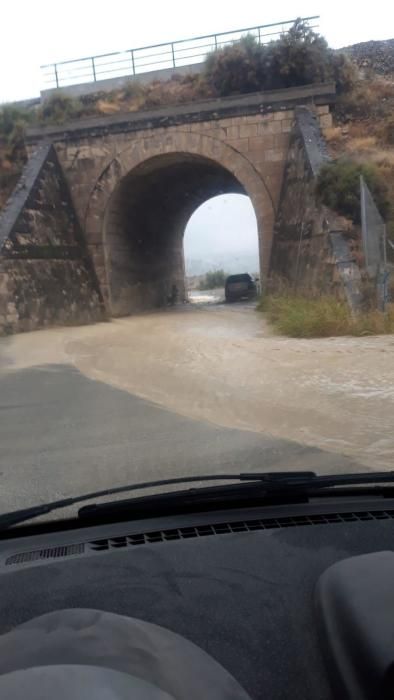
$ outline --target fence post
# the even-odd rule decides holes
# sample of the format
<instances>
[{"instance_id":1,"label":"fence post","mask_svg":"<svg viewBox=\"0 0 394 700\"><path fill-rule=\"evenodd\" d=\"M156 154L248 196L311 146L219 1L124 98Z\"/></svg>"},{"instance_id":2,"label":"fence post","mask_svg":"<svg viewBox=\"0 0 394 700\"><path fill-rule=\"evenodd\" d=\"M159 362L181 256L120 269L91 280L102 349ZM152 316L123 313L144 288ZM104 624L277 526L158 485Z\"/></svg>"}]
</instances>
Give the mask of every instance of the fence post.
<instances>
[{"instance_id":1,"label":"fence post","mask_svg":"<svg viewBox=\"0 0 394 700\"><path fill-rule=\"evenodd\" d=\"M91 58L92 63L93 77L94 82L96 82L96 73L95 66L94 57Z\"/></svg>"},{"instance_id":2,"label":"fence post","mask_svg":"<svg viewBox=\"0 0 394 700\"><path fill-rule=\"evenodd\" d=\"M215 33L214 37L215 47L216 52L218 48L217 38L217 36Z\"/></svg>"},{"instance_id":3,"label":"fence post","mask_svg":"<svg viewBox=\"0 0 394 700\"><path fill-rule=\"evenodd\" d=\"M134 76L135 74L135 65L134 54L134 50L132 50L130 51L131 55L132 65L132 70Z\"/></svg>"},{"instance_id":4,"label":"fence post","mask_svg":"<svg viewBox=\"0 0 394 700\"><path fill-rule=\"evenodd\" d=\"M261 44L261 29L259 25L258 30L258 36L259 44Z\"/></svg>"},{"instance_id":5,"label":"fence post","mask_svg":"<svg viewBox=\"0 0 394 700\"><path fill-rule=\"evenodd\" d=\"M388 286L389 274L387 268L387 232L386 225L384 223L382 236L383 256L383 311L387 310L386 309L386 304L389 300L388 295Z\"/></svg>"},{"instance_id":6,"label":"fence post","mask_svg":"<svg viewBox=\"0 0 394 700\"><path fill-rule=\"evenodd\" d=\"M171 43L172 57L173 65L174 69L176 67L175 58L174 45L175 44Z\"/></svg>"},{"instance_id":7,"label":"fence post","mask_svg":"<svg viewBox=\"0 0 394 700\"><path fill-rule=\"evenodd\" d=\"M59 87L59 83L57 69L57 64L52 64L54 65L54 69L56 85L57 89Z\"/></svg>"}]
</instances>

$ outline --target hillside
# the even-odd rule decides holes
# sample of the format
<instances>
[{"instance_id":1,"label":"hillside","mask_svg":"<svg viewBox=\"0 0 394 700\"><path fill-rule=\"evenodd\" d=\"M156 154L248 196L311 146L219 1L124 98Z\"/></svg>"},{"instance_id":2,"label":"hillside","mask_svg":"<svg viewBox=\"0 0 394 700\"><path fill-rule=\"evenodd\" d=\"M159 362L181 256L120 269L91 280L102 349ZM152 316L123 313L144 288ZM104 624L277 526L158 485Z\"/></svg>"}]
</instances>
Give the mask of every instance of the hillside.
<instances>
[{"instance_id":1,"label":"hillside","mask_svg":"<svg viewBox=\"0 0 394 700\"><path fill-rule=\"evenodd\" d=\"M333 113L333 126L324 132L332 158L348 159L354 162L374 165L386 187L389 201L394 202L394 39L386 42L368 42L345 49L355 61L359 71L359 75L351 90L339 97ZM388 215L388 232L390 237L394 239L394 206Z\"/></svg>"}]
</instances>

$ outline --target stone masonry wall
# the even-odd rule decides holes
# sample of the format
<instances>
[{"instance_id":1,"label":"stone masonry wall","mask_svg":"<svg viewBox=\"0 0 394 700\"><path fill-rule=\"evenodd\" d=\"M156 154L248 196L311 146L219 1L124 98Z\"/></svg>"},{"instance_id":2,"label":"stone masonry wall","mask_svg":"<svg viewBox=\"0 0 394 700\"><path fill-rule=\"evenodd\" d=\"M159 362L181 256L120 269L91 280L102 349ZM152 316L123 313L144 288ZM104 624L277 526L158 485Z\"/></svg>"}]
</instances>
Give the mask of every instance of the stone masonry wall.
<instances>
[{"instance_id":1,"label":"stone masonry wall","mask_svg":"<svg viewBox=\"0 0 394 700\"><path fill-rule=\"evenodd\" d=\"M285 281L298 291L314 295L324 294L334 294L347 299L352 307L356 308L361 301L360 282L360 272L352 254L352 243L349 234L349 223L321 204L315 194L316 177L320 168L329 158L316 116L307 108L299 107L296 111L296 123L290 141L278 214L276 222L272 258L270 286L273 291Z\"/></svg>"},{"instance_id":2,"label":"stone masonry wall","mask_svg":"<svg viewBox=\"0 0 394 700\"><path fill-rule=\"evenodd\" d=\"M104 223L109 201L120 181L141 164L163 154L180 153L199 155L216 163L237 179L252 202L256 214L260 249L260 267L263 274L268 273L275 219L277 214L290 135L294 121L294 106L299 103L307 103L316 109L321 125L325 127L332 123L328 105L333 98L333 86L310 86L267 94L240 96L206 103L167 108L149 113L138 113L91 120L30 133L30 148L34 148L38 140L44 136L53 140L59 160L67 178L73 200L95 268L107 309L111 312L108 273L108 253L105 240Z\"/></svg>"},{"instance_id":3,"label":"stone masonry wall","mask_svg":"<svg viewBox=\"0 0 394 700\"><path fill-rule=\"evenodd\" d=\"M44 143L30 160L16 188L0 218L0 334L32 330L55 324L69 324L93 322L103 318L103 306L93 268L89 260L73 207L67 185L52 146Z\"/></svg>"},{"instance_id":4,"label":"stone masonry wall","mask_svg":"<svg viewBox=\"0 0 394 700\"><path fill-rule=\"evenodd\" d=\"M106 254L102 226L108 201L120 179L142 163L163 153L182 151L213 159L235 175L250 196L256 213L260 234L261 267L265 267L268 262L271 248L273 225L281 187L283 171L294 114L292 108L274 113L247 116L158 128L104 136L86 136L75 143L68 141L56 144L56 151L70 185L71 192L80 220L86 223L85 231L87 244L96 268L105 296L107 281L104 273Z\"/></svg>"}]
</instances>

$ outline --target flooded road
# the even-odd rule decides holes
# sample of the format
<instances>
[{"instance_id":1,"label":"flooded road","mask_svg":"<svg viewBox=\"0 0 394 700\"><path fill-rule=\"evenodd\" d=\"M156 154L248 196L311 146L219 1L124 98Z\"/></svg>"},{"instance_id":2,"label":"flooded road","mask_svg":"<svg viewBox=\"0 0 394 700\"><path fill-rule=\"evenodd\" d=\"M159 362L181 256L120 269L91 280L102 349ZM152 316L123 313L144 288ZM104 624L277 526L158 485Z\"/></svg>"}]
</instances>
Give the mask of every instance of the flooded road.
<instances>
[{"instance_id":1,"label":"flooded road","mask_svg":"<svg viewBox=\"0 0 394 700\"><path fill-rule=\"evenodd\" d=\"M370 468L392 468L394 453L394 336L300 340L276 336L262 317L251 305L200 304L196 303L158 313L146 314L87 327L47 330L0 340L1 372L7 374L23 368L54 364L72 365L86 376L153 402L182 416L207 421L214 425L263 433L349 457Z\"/></svg>"}]
</instances>

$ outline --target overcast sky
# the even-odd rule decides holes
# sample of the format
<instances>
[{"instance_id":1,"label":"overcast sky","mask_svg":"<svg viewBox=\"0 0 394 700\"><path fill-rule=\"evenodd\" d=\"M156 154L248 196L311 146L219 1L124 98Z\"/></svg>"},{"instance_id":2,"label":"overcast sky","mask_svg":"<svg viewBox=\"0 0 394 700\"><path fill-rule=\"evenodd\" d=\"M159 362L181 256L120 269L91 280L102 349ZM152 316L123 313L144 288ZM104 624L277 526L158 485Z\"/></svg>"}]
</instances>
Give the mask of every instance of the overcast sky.
<instances>
[{"instance_id":1,"label":"overcast sky","mask_svg":"<svg viewBox=\"0 0 394 700\"><path fill-rule=\"evenodd\" d=\"M229 194L219 196L205 202L192 216L186 229L184 241L186 256L192 258L201 258L207 251L214 257L224 251L228 254L243 252L254 253L258 259L257 229L255 213L249 198L245 195Z\"/></svg>"},{"instance_id":2,"label":"overcast sky","mask_svg":"<svg viewBox=\"0 0 394 700\"><path fill-rule=\"evenodd\" d=\"M319 30L335 48L366 40L392 38L394 34L394 3L389 0L375 0L367 3L341 2L337 0L283 0L279 3L264 3L260 0L245 0L241 2L204 0L193 2L185 0L149 0L145 2L125 0L20 0L14 3L8 0L2 9L2 29L0 47L0 102L37 96L42 88L39 65L200 35L292 19L297 16L320 15ZM219 245L214 239L216 235L231 248L240 234L252 241L255 234L255 225L250 206L243 197L230 196L224 204L222 198L216 204L204 205L191 223L193 234L186 237L191 246L195 237L202 237L195 247L201 249L203 239L210 245ZM224 229L228 235L223 238Z\"/></svg>"},{"instance_id":3,"label":"overcast sky","mask_svg":"<svg viewBox=\"0 0 394 700\"><path fill-rule=\"evenodd\" d=\"M340 2L336 0L283 0L279 3L264 3L260 0L245 0L241 2L202 0L195 2L184 0L151 0L144 2L125 0L19 0L13 3L7 0L2 9L2 32L0 46L0 101L23 98L38 95L41 86L39 66L44 64L200 35L291 19L297 16L320 15L320 30L334 48L369 39L391 38L394 33L394 3L389 0L375 0L371 2Z\"/></svg>"}]
</instances>

